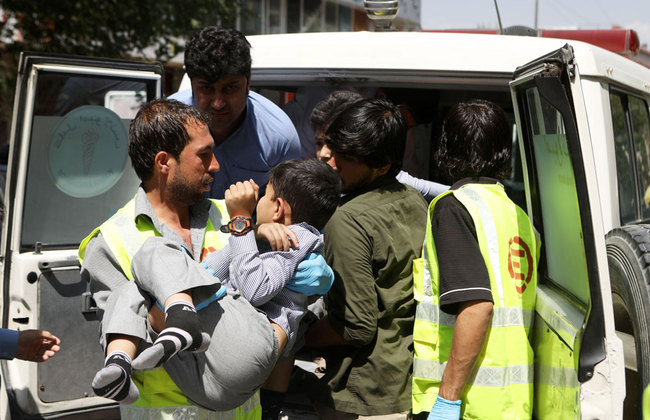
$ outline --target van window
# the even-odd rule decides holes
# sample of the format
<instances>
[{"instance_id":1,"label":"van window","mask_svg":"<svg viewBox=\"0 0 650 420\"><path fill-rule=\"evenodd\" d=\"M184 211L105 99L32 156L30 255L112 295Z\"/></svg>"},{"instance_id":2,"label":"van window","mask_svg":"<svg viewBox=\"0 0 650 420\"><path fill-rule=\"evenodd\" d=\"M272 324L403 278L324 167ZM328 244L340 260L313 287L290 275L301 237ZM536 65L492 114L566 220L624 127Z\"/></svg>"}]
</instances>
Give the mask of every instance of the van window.
<instances>
[{"instance_id":1,"label":"van window","mask_svg":"<svg viewBox=\"0 0 650 420\"><path fill-rule=\"evenodd\" d=\"M529 127L532 140L532 153L534 162L536 186L532 187L538 194L537 201L541 215L534 214L533 219L537 228L541 230L546 264L542 269L545 279L554 283L584 303L589 302L589 290L585 250L577 191L572 161L569 153L564 121L562 115L542 96L536 88L528 88L525 93L524 98L527 111L524 126Z\"/></svg>"},{"instance_id":2,"label":"van window","mask_svg":"<svg viewBox=\"0 0 650 420\"><path fill-rule=\"evenodd\" d=\"M615 145L620 216L622 224L650 219L650 121L647 102L641 98L618 91L611 91L610 98Z\"/></svg>"},{"instance_id":3,"label":"van window","mask_svg":"<svg viewBox=\"0 0 650 420\"><path fill-rule=\"evenodd\" d=\"M623 104L624 96L612 93L610 97L615 145L617 179L619 198L619 206L620 216L622 224L628 223L636 219L636 210L638 206L635 184L634 169L631 157L633 156L632 143L627 129L627 125L625 119L625 109Z\"/></svg>"},{"instance_id":4,"label":"van window","mask_svg":"<svg viewBox=\"0 0 650 420\"><path fill-rule=\"evenodd\" d=\"M93 75L82 76L70 74L42 71L38 76L34 93L34 104L29 143L29 152L20 244L22 249L33 249L38 242L44 247L59 247L76 245L122 204L132 197L139 183L130 163L127 150L127 135L130 122L141 105L153 98L155 81Z\"/></svg>"},{"instance_id":5,"label":"van window","mask_svg":"<svg viewBox=\"0 0 650 420\"><path fill-rule=\"evenodd\" d=\"M254 74L252 89L264 96L282 108L293 122L300 136L305 156L315 156L314 133L310 118L314 106L335 90L346 89L354 89L366 98L379 97L386 98L398 106L405 115L409 127L402 169L412 176L445 184L452 183L457 180L446 179L440 172L434 162L434 154L438 147L443 118L454 104L479 98L493 101L503 108L509 121L513 123L512 171L509 177L503 181L507 194L516 204L525 209L526 204L521 161L516 135L515 118L508 90L496 91L475 89L471 90L447 86L443 89L432 88L431 84L411 86L401 86L397 83L393 82L382 85L375 83L371 85L357 84L358 80L347 81L343 78L337 80L340 86L329 83L286 80L286 73L279 73L277 77L284 78L279 86L275 79L271 85L263 85ZM314 78L321 77L316 72Z\"/></svg>"},{"instance_id":6,"label":"van window","mask_svg":"<svg viewBox=\"0 0 650 420\"><path fill-rule=\"evenodd\" d=\"M646 220L650 218L650 122L648 116L648 106L646 102L638 97L630 96L629 103L632 131L636 155L636 159L638 179L638 184L640 188L641 219Z\"/></svg>"}]
</instances>

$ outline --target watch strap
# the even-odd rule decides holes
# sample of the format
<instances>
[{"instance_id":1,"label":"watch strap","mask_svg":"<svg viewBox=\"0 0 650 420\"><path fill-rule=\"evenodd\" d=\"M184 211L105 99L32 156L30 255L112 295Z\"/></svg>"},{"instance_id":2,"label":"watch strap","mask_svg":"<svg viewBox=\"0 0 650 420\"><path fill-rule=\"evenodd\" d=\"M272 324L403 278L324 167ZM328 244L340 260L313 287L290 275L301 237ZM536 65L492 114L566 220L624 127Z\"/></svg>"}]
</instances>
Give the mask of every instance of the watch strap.
<instances>
[{"instance_id":1,"label":"watch strap","mask_svg":"<svg viewBox=\"0 0 650 420\"><path fill-rule=\"evenodd\" d=\"M240 236L244 235L253 229L253 223L252 218L248 217L238 216L234 216L227 224L220 227L220 231L224 233L230 233L235 236Z\"/></svg>"}]
</instances>

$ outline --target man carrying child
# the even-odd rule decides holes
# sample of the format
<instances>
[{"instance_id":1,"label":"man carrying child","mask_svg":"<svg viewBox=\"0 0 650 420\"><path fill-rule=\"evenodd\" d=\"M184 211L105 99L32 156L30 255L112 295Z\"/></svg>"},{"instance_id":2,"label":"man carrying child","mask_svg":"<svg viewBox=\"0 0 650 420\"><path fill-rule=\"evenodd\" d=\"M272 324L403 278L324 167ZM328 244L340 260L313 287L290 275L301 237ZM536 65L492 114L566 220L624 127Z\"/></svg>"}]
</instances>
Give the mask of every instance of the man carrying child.
<instances>
[{"instance_id":1,"label":"man carrying child","mask_svg":"<svg viewBox=\"0 0 650 420\"><path fill-rule=\"evenodd\" d=\"M191 377L204 369L205 353L196 352L215 348L221 357L216 363L241 389L230 390L242 398L235 405L245 401L261 383L241 383L246 374L237 369L252 369L244 357L258 358L262 366L257 375L263 380L279 355L278 330L265 314L258 311L233 288L224 293L219 281L198 264L202 257L222 247L229 239L218 229L229 220L224 204L202 198L219 166L212 153L213 141L208 130L208 119L196 109L174 101L158 100L144 106L132 124L129 136L129 152L135 169L142 183L134 199L84 240L80 249L80 257L83 261L82 276L90 281L94 297L100 309L102 340L107 356L106 367L99 372L94 387L99 394L123 401L138 399L135 409L190 416L202 415L206 418L257 417L256 399L252 398L233 413L222 415L192 404L204 393L207 399L199 403L215 410L222 402L212 405L210 393L215 389L202 378ZM150 237L165 237L168 252L173 251L184 258L185 266L175 266L175 273L167 273L169 281L181 281L174 274L198 279L199 287L192 290L191 297L199 305L218 298L194 316L190 305L184 305L193 321L187 323L188 316L170 315L183 305L170 305L168 297L156 299L168 309L166 322L162 317L162 312L138 290L134 281L134 273L145 279L156 267L144 265L137 270L134 257ZM162 370L154 370L133 375L139 390L131 382L130 359L150 343L151 326L155 332L176 324L191 333L170 352L163 350L164 359L181 350L164 364L174 381ZM272 232L289 235L297 245L298 239L290 228L276 226ZM126 411L123 418L147 414ZM231 230L237 230L236 220L231 220ZM302 221L289 218L285 222L293 223ZM290 205L285 208L291 214Z\"/></svg>"}]
</instances>

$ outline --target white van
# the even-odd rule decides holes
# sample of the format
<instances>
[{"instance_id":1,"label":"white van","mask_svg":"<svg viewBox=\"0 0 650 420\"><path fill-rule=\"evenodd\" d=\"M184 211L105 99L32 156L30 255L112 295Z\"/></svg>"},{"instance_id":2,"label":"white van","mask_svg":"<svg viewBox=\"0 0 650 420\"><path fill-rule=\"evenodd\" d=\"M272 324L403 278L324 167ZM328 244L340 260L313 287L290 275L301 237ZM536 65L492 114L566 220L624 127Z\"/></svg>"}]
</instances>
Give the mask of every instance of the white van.
<instances>
[{"instance_id":1,"label":"white van","mask_svg":"<svg viewBox=\"0 0 650 420\"><path fill-rule=\"evenodd\" d=\"M578 41L511 36L440 33L358 32L251 36L253 63L252 88L289 109L298 127L309 137L308 118L314 103L339 87L356 87L369 96L385 96L410 110L416 124L410 131L405 167L412 175L437 180L439 175L430 163L445 112L455 102L473 98L489 99L503 106L513 122L513 173L506 186L511 195L529 214L543 239L534 335L536 355L535 418L619 419L639 417L641 392L650 379L650 229L643 223L650 221L650 70L624 57ZM46 328L63 338L63 348L53 361L38 365L15 361L2 361L2 377L14 418L31 415L111 416L113 403L91 395L90 379L101 362L94 309L85 284L80 284L75 254L79 241L134 193L138 183L121 149L126 141L117 121L126 127L132 115L80 94L77 107L62 111L55 106L67 78L137 82L110 87L96 95L142 101L161 95L161 68L151 65L109 61L24 56L21 64L12 135L1 253L3 259L2 326L12 328ZM93 121L106 121L107 127L93 126ZM94 128L97 140L87 140Z\"/></svg>"}]
</instances>

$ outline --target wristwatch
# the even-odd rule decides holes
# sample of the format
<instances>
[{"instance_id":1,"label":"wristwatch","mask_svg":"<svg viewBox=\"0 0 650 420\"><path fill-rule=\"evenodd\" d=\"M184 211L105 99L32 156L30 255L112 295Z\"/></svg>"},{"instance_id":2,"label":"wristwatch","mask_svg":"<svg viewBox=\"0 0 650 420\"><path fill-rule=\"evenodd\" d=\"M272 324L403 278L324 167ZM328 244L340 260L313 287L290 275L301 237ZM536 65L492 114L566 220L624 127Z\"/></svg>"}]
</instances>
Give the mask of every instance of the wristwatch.
<instances>
[{"instance_id":1,"label":"wristwatch","mask_svg":"<svg viewBox=\"0 0 650 420\"><path fill-rule=\"evenodd\" d=\"M227 224L220 226L220 231L224 233L230 233L236 236L241 236L247 233L253 229L253 223L252 218L240 216L235 216Z\"/></svg>"}]
</instances>

